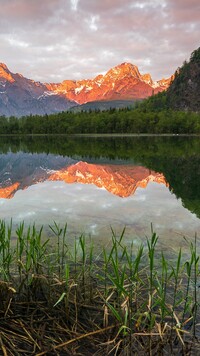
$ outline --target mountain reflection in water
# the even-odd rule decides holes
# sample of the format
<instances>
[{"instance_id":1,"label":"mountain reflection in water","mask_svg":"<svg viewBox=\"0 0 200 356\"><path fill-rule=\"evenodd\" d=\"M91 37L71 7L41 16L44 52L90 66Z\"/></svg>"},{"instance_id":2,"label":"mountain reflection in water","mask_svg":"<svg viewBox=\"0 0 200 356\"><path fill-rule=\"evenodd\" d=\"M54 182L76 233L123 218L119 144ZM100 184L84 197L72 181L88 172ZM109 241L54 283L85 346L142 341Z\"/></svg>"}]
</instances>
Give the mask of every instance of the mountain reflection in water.
<instances>
[{"instance_id":1,"label":"mountain reflection in water","mask_svg":"<svg viewBox=\"0 0 200 356\"><path fill-rule=\"evenodd\" d=\"M97 187L104 188L111 193L116 195L120 197L127 197L131 195L135 192L138 187L145 188L149 182L154 182L167 184L163 175L164 174L157 173L146 168L141 166L132 166L110 165L102 165L90 164L86 162L78 162L78 163L67 168L56 172L49 177L49 180L54 181L59 180L64 181L67 183L73 183L77 182L85 184L95 184Z\"/></svg>"},{"instance_id":2,"label":"mountain reflection in water","mask_svg":"<svg viewBox=\"0 0 200 356\"><path fill-rule=\"evenodd\" d=\"M62 225L67 221L69 229L77 235L82 231L105 239L110 233L110 225L120 231L126 225L126 233L130 236L144 236L150 233L151 222L160 236L166 238L166 245L171 238L171 245L175 244L174 236L190 236L200 232L200 141L198 137L165 137L93 138L51 137L7 138L0 139L0 218L9 221L12 217L14 225L22 221L47 226L55 220ZM177 239L179 247L180 239Z\"/></svg>"},{"instance_id":3,"label":"mountain reflection in water","mask_svg":"<svg viewBox=\"0 0 200 356\"><path fill-rule=\"evenodd\" d=\"M13 184L4 188L0 188L0 198L9 199L13 197L15 193L18 189L20 185L17 181L16 183Z\"/></svg>"},{"instance_id":4,"label":"mountain reflection in water","mask_svg":"<svg viewBox=\"0 0 200 356\"><path fill-rule=\"evenodd\" d=\"M53 181L63 181L67 183L72 183L93 184L100 188L105 188L107 191L120 197L127 197L133 194L138 187L145 188L149 182L164 183L167 187L167 183L163 174L155 172L141 166L103 165L91 164L81 161L68 167L65 167L53 173L51 170L44 170L43 176L38 169L32 177L33 178L24 176L20 182L16 182L8 186L9 181L4 182L5 187L0 188L0 198L12 198L18 189L25 189L29 187L25 185L25 182L29 182L29 186L39 183L46 180Z\"/></svg>"}]
</instances>

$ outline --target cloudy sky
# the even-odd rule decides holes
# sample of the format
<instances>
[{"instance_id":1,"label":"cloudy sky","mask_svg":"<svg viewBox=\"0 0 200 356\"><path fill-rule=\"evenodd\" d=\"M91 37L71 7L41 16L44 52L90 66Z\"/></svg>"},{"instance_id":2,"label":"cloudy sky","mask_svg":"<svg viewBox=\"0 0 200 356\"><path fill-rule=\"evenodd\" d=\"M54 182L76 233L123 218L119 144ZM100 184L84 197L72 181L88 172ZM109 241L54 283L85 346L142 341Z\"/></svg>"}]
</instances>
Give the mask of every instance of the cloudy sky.
<instances>
[{"instance_id":1,"label":"cloudy sky","mask_svg":"<svg viewBox=\"0 0 200 356\"><path fill-rule=\"evenodd\" d=\"M5 62L12 72L18 72L29 78L42 81L53 82L59 82L65 79L75 79L92 78L100 73L104 73L110 68L125 61L137 65L142 74L150 72L154 80L170 76L183 61L189 59L191 52L200 46L200 0L194 0L63 0L0 0L0 62Z\"/></svg>"}]
</instances>

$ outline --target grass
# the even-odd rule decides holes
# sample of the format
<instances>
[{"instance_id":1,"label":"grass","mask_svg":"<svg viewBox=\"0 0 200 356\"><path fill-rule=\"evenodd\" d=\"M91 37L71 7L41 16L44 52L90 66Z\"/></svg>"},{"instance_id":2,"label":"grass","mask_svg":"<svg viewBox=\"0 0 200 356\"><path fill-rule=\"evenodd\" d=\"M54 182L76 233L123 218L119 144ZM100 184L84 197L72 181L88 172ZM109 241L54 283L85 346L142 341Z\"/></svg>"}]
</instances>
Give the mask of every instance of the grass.
<instances>
[{"instance_id":1,"label":"grass","mask_svg":"<svg viewBox=\"0 0 200 356\"><path fill-rule=\"evenodd\" d=\"M12 222L7 225L4 221L0 221L0 297L1 301L0 312L0 351L2 355L127 355L172 355L176 353L185 355L200 354L199 340L200 334L199 324L200 320L198 291L199 267L199 257L197 251L197 237L192 241L188 241L188 259L183 261L181 249L177 252L176 259L171 262L165 257L164 252L157 250L158 235L152 230L151 238L147 238L147 245L141 245L135 250L133 243L129 248L123 243L125 228L119 237L111 230L111 247L97 252L90 238L82 236L75 240L72 248L67 241L67 225L61 227L54 222L50 229L52 236L44 241L43 231L34 225L26 228L22 222L15 232L12 228ZM17 236L16 243L13 247L13 236Z\"/></svg>"}]
</instances>

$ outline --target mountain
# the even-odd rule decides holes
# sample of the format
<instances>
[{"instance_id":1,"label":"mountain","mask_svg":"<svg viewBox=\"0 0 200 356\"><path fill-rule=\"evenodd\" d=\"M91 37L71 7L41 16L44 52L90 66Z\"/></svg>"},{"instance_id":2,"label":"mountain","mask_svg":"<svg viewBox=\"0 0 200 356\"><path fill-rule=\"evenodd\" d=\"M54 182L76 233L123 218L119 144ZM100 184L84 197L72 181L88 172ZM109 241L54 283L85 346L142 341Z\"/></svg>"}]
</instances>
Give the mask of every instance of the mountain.
<instances>
[{"instance_id":1,"label":"mountain","mask_svg":"<svg viewBox=\"0 0 200 356\"><path fill-rule=\"evenodd\" d=\"M123 63L111 69L104 75L98 75L93 79L74 81L66 80L59 84L47 84L48 90L52 90L58 93L65 95L68 99L73 100L80 104L95 101L99 101L128 100L143 99L167 89L171 82L172 77L158 81L153 81L150 74L141 75L137 66L129 63Z\"/></svg>"},{"instance_id":2,"label":"mountain","mask_svg":"<svg viewBox=\"0 0 200 356\"><path fill-rule=\"evenodd\" d=\"M104 75L100 74L93 79L75 81L71 80L65 80L61 83L43 83L28 79L17 73L13 74L4 63L0 63L0 115L11 116L20 116L33 114L48 114L67 110L71 107L88 102L99 101L131 101L137 99L143 99L163 90L167 89L171 82L171 78L158 81L153 81L150 74L141 75L136 65L128 63L123 63L111 69Z\"/></svg>"},{"instance_id":3,"label":"mountain","mask_svg":"<svg viewBox=\"0 0 200 356\"><path fill-rule=\"evenodd\" d=\"M17 116L17 117L25 115L36 114L40 115L63 111L77 104L68 99L63 95L55 92L49 91L46 85L26 78L19 74L12 74L4 63L0 63L0 115L11 116Z\"/></svg>"},{"instance_id":4,"label":"mountain","mask_svg":"<svg viewBox=\"0 0 200 356\"><path fill-rule=\"evenodd\" d=\"M170 87L168 89L166 93L168 106L173 109L177 110L192 111L200 111L200 47L192 53L189 62L184 62L182 67L177 69L174 80Z\"/></svg>"}]
</instances>

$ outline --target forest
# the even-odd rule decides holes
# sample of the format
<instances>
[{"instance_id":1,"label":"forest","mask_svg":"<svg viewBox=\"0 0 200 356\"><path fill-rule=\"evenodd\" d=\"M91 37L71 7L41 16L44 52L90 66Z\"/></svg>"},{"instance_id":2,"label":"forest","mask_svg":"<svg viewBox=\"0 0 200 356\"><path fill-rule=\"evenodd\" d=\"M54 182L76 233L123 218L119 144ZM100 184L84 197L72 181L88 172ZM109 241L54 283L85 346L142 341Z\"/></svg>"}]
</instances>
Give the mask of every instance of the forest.
<instances>
[{"instance_id":1,"label":"forest","mask_svg":"<svg viewBox=\"0 0 200 356\"><path fill-rule=\"evenodd\" d=\"M131 133L162 134L166 133L177 134L200 134L200 113L165 110L160 111L156 110L151 110L152 101L147 100L140 106L133 109L127 108L118 110L116 109L111 109L107 111L93 111L76 113L70 112L62 112L57 114L45 115L44 116L32 115L19 118L13 117L0 117L0 134L10 135L39 134L87 134L96 133L101 134L105 133L116 134ZM156 95L157 108L160 105L159 100L162 102L166 97L162 95Z\"/></svg>"}]
</instances>

